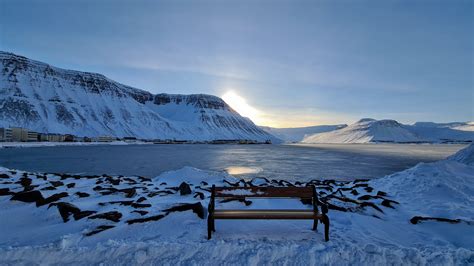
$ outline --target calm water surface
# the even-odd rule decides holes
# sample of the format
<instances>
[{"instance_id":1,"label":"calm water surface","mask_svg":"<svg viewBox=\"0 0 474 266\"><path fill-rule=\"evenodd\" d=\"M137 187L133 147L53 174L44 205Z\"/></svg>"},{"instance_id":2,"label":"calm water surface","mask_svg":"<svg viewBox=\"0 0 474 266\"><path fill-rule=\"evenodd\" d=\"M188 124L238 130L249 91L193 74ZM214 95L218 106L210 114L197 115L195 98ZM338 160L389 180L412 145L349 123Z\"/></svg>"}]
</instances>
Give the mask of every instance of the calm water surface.
<instances>
[{"instance_id":1,"label":"calm water surface","mask_svg":"<svg viewBox=\"0 0 474 266\"><path fill-rule=\"evenodd\" d=\"M165 171L179 169L185 166L191 166L205 170L226 171L232 174L247 176L263 176L271 178L294 180L301 180L330 178L342 180L348 180L358 178L372 178L379 177L409 168L420 162L429 162L442 159L454 153L466 145L414 145L392 144L313 144L311 145L134 145L118 146L108 145L86 146L66 146L0 149L0 165L9 168L32 171L49 172L61 172L91 174L141 175L151 177L156 176Z\"/></svg>"}]
</instances>

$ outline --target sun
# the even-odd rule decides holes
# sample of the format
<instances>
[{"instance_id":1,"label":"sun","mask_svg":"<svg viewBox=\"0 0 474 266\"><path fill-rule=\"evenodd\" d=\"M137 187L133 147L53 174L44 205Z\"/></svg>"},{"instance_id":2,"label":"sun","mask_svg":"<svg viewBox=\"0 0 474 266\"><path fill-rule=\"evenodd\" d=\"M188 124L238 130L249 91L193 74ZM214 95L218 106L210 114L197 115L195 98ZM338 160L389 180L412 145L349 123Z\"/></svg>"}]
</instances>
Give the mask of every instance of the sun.
<instances>
[{"instance_id":1,"label":"sun","mask_svg":"<svg viewBox=\"0 0 474 266\"><path fill-rule=\"evenodd\" d=\"M222 97L225 102L236 111L241 115L250 119L254 122L257 123L260 119L261 112L255 108L249 105L244 98L238 95L233 91L227 91Z\"/></svg>"}]
</instances>

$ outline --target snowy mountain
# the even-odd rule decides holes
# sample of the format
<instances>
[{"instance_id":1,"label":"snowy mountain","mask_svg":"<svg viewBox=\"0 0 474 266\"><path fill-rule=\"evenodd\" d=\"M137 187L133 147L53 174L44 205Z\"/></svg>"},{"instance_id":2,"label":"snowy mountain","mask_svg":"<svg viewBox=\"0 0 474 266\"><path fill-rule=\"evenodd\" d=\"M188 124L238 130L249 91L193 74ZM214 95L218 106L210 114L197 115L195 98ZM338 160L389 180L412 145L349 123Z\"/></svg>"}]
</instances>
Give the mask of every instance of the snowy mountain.
<instances>
[{"instance_id":1,"label":"snowy mountain","mask_svg":"<svg viewBox=\"0 0 474 266\"><path fill-rule=\"evenodd\" d=\"M267 127L261 126L262 129L275 136L287 142L299 142L303 140L306 136L314 134L319 133L327 132L343 128L347 126L345 123L340 125L325 125L305 127L293 128L279 128Z\"/></svg>"},{"instance_id":2,"label":"snowy mountain","mask_svg":"<svg viewBox=\"0 0 474 266\"><path fill-rule=\"evenodd\" d=\"M432 142L444 142L467 141L474 141L474 122L462 122L444 123L422 122L418 122L414 124L407 126L410 130L427 141Z\"/></svg>"},{"instance_id":3,"label":"snowy mountain","mask_svg":"<svg viewBox=\"0 0 474 266\"><path fill-rule=\"evenodd\" d=\"M241 116L221 99L215 96L200 94L192 95L154 94L118 83L100 74L61 69L17 55L0 51L1 70L0 81L0 127L8 127L19 126L40 132L67 133L83 136L111 135L120 137L131 136L148 139L174 139L197 140L232 139L248 139L262 141L269 139L279 141L275 137L259 128L249 119Z\"/></svg>"},{"instance_id":4,"label":"snowy mountain","mask_svg":"<svg viewBox=\"0 0 474 266\"><path fill-rule=\"evenodd\" d=\"M380 142L421 142L424 140L419 137L401 124L394 120L377 120L366 118L361 120L344 128L334 131L311 135L304 138L302 142L307 143L357 143Z\"/></svg>"},{"instance_id":5,"label":"snowy mountain","mask_svg":"<svg viewBox=\"0 0 474 266\"><path fill-rule=\"evenodd\" d=\"M364 118L353 124L341 129L329 132L311 135L304 138L302 142L307 143L358 143L381 142L411 143L428 142L470 142L474 141L474 131L461 130L458 128L466 128L470 123L454 123L440 124L424 122L411 125L407 125L401 124L394 120L379 120Z\"/></svg>"}]
</instances>

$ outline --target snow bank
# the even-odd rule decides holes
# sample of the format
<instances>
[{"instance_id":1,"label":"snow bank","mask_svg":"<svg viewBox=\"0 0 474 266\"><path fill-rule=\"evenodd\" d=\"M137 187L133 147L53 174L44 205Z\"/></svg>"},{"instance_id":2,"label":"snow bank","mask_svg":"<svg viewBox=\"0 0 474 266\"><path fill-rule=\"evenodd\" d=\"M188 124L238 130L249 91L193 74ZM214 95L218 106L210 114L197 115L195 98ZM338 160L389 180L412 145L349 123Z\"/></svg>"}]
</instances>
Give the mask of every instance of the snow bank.
<instances>
[{"instance_id":1,"label":"snow bank","mask_svg":"<svg viewBox=\"0 0 474 266\"><path fill-rule=\"evenodd\" d=\"M473 220L474 216L474 168L470 166L453 161L445 160L433 163L421 163L414 167L404 171L382 178L373 180L371 184L381 190L387 191L403 205L405 210L409 211L411 215L438 217L457 219Z\"/></svg>"},{"instance_id":2,"label":"snow bank","mask_svg":"<svg viewBox=\"0 0 474 266\"><path fill-rule=\"evenodd\" d=\"M471 144L466 148L447 158L450 160L457 161L459 161L458 162L470 165L474 165L474 144Z\"/></svg>"}]
</instances>

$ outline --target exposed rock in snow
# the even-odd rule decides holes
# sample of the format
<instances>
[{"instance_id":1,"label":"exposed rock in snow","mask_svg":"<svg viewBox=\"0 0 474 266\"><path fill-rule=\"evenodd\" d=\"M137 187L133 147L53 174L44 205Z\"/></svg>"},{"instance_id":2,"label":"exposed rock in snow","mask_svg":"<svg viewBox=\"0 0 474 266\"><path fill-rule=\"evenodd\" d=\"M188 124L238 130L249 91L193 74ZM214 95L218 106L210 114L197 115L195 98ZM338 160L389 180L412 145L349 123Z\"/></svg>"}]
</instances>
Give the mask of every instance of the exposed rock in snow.
<instances>
[{"instance_id":1,"label":"exposed rock in snow","mask_svg":"<svg viewBox=\"0 0 474 266\"><path fill-rule=\"evenodd\" d=\"M424 140L407 129L401 124L394 120L377 120L365 118L367 119L362 119L355 123L341 129L329 132L317 134L305 137L302 142L307 143L357 143L380 142L402 142L406 143L417 142L421 142Z\"/></svg>"},{"instance_id":2,"label":"exposed rock in snow","mask_svg":"<svg viewBox=\"0 0 474 266\"><path fill-rule=\"evenodd\" d=\"M0 76L0 127L24 127L38 132L72 134L80 136L92 136L109 135L121 137L132 136L149 139L211 140L220 139L246 139L262 141L268 140L279 141L277 139L257 126L249 119L241 116L221 99L215 96L200 94L192 95L154 94L118 83L99 74L60 69L43 63L10 53L0 52L1 71Z\"/></svg>"},{"instance_id":3,"label":"exposed rock in snow","mask_svg":"<svg viewBox=\"0 0 474 266\"><path fill-rule=\"evenodd\" d=\"M260 128L281 139L287 142L299 142L303 140L306 136L319 133L327 132L343 128L347 126L346 124L341 124L339 125L325 125L305 127L293 128L277 128L261 126Z\"/></svg>"},{"instance_id":4,"label":"exposed rock in snow","mask_svg":"<svg viewBox=\"0 0 474 266\"><path fill-rule=\"evenodd\" d=\"M416 123L413 125L407 125L401 124L394 120L378 120L366 118L344 128L328 132L311 135L304 138L302 143L346 143L393 142L397 143L446 142L470 142L474 141L474 131L463 131L459 129L461 124L467 124L463 123L435 124L436 123Z\"/></svg>"}]
</instances>

